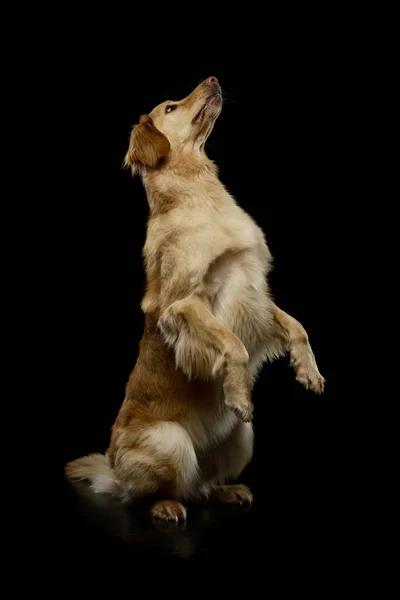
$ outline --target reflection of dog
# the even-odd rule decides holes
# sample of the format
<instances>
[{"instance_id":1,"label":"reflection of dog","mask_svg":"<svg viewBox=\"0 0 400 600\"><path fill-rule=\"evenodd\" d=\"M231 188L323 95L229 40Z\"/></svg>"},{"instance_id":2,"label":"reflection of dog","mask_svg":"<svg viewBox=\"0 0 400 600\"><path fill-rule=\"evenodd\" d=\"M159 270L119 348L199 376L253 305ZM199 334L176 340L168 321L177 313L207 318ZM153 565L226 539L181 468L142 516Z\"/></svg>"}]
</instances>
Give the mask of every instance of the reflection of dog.
<instances>
[{"instance_id":1,"label":"reflection of dog","mask_svg":"<svg viewBox=\"0 0 400 600\"><path fill-rule=\"evenodd\" d=\"M161 103L133 129L124 164L142 177L150 209L144 255L147 283L142 305L145 316L145 329L137 362L128 382L125 399L115 422L107 455L90 455L67 464L66 473L70 478L89 479L95 492L110 492L128 501L158 492L163 497L150 509L154 516L174 520L187 518L182 501L201 496L211 496L228 503L252 502L251 492L244 486L223 484L229 479L237 478L252 456L253 443L251 390L253 381L263 362L280 356L288 351L298 380L316 393L323 392L324 380L318 370L305 330L296 320L278 308L270 297L267 281L271 258L263 233L248 214L241 209L219 180L215 166L206 156L203 147L223 106L218 80L211 76L182 101Z\"/></svg>"},{"instance_id":2,"label":"reflection of dog","mask_svg":"<svg viewBox=\"0 0 400 600\"><path fill-rule=\"evenodd\" d=\"M71 536L71 545L78 543L79 548L75 547L74 552L80 550L82 539L75 534L78 529L81 534L81 523L82 519L87 523L91 523L96 532L105 534L107 539L119 539L139 550L141 556L146 557L146 552L150 552L153 559L160 553L165 561L166 555L176 555L182 558L188 558L197 554L202 550L206 550L208 556L213 553L219 556L220 544L216 542L222 521L224 521L223 527L236 536L243 531L249 544L253 535L252 527L253 521L245 513L251 510L250 506L226 505L222 508L218 503L202 502L194 503L191 507L192 518L186 521L175 522L153 519L151 525L142 513L148 504L148 499L138 502L141 510L122 503L116 498L103 494L93 494L84 482L71 480L70 484L73 492L70 507L73 518L67 533ZM236 546L232 544L232 554L237 552ZM223 554L229 553L230 548L229 543ZM101 550L96 545L96 551Z\"/></svg>"}]
</instances>

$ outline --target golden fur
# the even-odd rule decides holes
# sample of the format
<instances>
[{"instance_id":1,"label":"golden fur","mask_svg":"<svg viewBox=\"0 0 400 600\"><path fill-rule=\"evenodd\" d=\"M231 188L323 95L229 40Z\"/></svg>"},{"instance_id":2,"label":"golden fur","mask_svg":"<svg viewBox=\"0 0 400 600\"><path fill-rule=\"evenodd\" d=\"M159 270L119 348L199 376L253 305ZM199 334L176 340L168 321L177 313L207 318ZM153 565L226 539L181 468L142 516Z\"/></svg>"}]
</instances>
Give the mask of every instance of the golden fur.
<instances>
[{"instance_id":1,"label":"golden fur","mask_svg":"<svg viewBox=\"0 0 400 600\"><path fill-rule=\"evenodd\" d=\"M204 145L223 106L217 79L211 77L198 86L189 96L178 102L164 102L142 118L132 132L124 164L143 179L150 210L143 254L147 281L142 306L145 316L145 327L138 359L126 388L126 396L112 430L110 445L105 456L93 455L73 461L66 466L66 475L72 478L89 479L94 490L116 494L126 501L157 493L162 497L151 509L152 516L175 520L187 518L182 502L202 496L212 496L224 502L252 502L251 492L243 485L226 486L224 482L238 477L252 457L253 443L251 389L256 376L264 361L271 360L288 352L298 380L316 393L323 392L324 380L318 370L305 330L300 323L277 307L271 298L267 279L271 264L271 257L263 232L228 192L218 178L216 167L205 155Z\"/></svg>"}]
</instances>

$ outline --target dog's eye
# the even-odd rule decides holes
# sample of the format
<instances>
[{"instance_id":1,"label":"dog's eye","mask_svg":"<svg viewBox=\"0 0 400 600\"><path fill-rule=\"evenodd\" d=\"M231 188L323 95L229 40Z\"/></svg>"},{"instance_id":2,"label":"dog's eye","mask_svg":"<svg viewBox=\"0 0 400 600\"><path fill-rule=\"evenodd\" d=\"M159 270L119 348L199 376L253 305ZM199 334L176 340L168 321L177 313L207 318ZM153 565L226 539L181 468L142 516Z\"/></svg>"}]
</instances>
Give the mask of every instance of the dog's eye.
<instances>
[{"instance_id":1,"label":"dog's eye","mask_svg":"<svg viewBox=\"0 0 400 600\"><path fill-rule=\"evenodd\" d=\"M177 105L168 105L167 107L166 105L165 112L168 113L169 113L173 111L177 108Z\"/></svg>"}]
</instances>

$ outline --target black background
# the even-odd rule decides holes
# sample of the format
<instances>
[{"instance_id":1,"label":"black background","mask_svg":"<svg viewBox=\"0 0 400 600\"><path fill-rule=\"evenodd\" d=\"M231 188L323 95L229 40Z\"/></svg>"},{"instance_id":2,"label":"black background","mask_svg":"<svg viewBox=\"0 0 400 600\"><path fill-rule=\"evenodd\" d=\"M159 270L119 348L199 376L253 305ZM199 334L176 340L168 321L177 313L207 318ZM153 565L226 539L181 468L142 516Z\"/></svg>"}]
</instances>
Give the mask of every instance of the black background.
<instances>
[{"instance_id":1,"label":"black background","mask_svg":"<svg viewBox=\"0 0 400 600\"><path fill-rule=\"evenodd\" d=\"M341 37L327 25L315 29L304 16L301 22L268 27L254 33L254 49L238 34L216 35L211 25L203 33L204 50L192 55L191 33L177 43L155 33L146 37L147 19L136 21L134 29L104 22L70 22L67 33L54 29L51 46L44 52L43 107L49 126L46 133L46 186L54 200L46 213L51 223L46 251L50 256L48 311L53 323L54 352L51 375L57 399L50 409L58 425L53 455L58 494L53 496L54 529L50 536L76 562L100 558L106 564L111 556L166 562L188 557L193 562L258 559L259 553L278 566L278 557L301 555L307 545L314 564L337 540L346 487L342 467L346 420L344 398L338 395L339 373L338 347L339 307L342 302L339 280L342 215L350 198L343 194L343 180L348 164L344 161L343 120L348 104L351 69L345 68ZM123 398L125 384L136 359L144 322L140 306L144 283L141 255L148 211L142 183L121 168L132 124L162 100L183 98L204 78L213 75L219 78L226 103L207 145L207 154L219 165L221 181L265 231L275 266L269 281L277 304L304 324L322 374L327 381L325 394L319 398L298 385L286 358L265 366L254 391L256 444L254 459L240 479L252 487L256 501L250 511L212 507L192 507L186 526L157 525L106 500L92 499L83 485L74 489L62 480L65 462L91 452L105 452L111 428Z\"/></svg>"}]
</instances>

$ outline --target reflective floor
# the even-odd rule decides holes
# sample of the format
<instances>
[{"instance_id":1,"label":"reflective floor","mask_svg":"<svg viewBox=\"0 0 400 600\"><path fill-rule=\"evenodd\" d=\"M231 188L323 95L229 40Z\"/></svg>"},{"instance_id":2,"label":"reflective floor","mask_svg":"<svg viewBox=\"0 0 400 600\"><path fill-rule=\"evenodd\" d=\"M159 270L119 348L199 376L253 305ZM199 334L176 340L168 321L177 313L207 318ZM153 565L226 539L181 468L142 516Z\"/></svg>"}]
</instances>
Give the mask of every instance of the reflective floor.
<instances>
[{"instance_id":1,"label":"reflective floor","mask_svg":"<svg viewBox=\"0 0 400 600\"><path fill-rule=\"evenodd\" d=\"M92 535L101 537L103 543L120 543L131 546L131 550L158 555L158 557L171 555L184 559L207 553L219 553L228 549L234 551L233 538L239 536L241 541L247 537L249 542L253 533L255 507L245 506L223 505L212 502L189 505L187 521L178 523L161 521L148 516L145 505L124 506L117 500L106 496L94 495L85 482L72 482L67 484L70 503L70 537L76 537L77 544L82 544L82 539L91 546L93 542Z\"/></svg>"},{"instance_id":2,"label":"reflective floor","mask_svg":"<svg viewBox=\"0 0 400 600\"><path fill-rule=\"evenodd\" d=\"M288 484L279 490L254 490L254 504L250 506L223 505L212 502L189 505L187 521L176 524L153 519L146 514L146 505L123 506L117 499L93 494L85 482L63 482L63 510L62 519L65 545L71 557L83 560L100 557L106 565L108 556L123 556L131 560L146 562L150 559L159 563L186 561L197 563L227 561L232 566L250 562L262 573L262 562L268 561L268 568L277 567L281 562L296 557L296 561L306 553L310 561L320 560L323 549L330 547L336 535L335 524L338 513L332 512L332 499L320 490L308 487L295 489Z\"/></svg>"}]
</instances>

